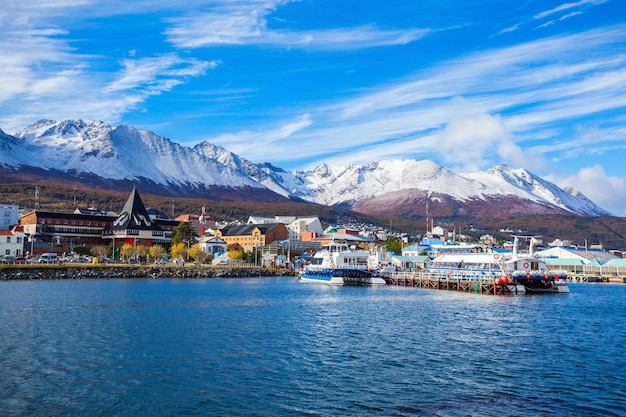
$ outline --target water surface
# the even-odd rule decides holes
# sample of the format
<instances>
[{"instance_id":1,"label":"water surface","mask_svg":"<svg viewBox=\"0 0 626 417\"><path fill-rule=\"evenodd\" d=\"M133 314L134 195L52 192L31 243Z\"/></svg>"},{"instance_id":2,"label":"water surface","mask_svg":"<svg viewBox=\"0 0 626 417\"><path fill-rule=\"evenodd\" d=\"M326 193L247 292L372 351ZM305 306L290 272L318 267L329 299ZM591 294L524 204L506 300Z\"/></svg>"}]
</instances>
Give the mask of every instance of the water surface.
<instances>
[{"instance_id":1,"label":"water surface","mask_svg":"<svg viewBox=\"0 0 626 417\"><path fill-rule=\"evenodd\" d=\"M0 416L44 415L49 416L172 416L176 415L257 416L343 415L404 416L562 416L626 416L626 285L573 284L570 294L534 296L492 296L390 286L374 287L335 287L299 282L292 278L248 278L244 279L9 281L0 284Z\"/></svg>"}]
</instances>

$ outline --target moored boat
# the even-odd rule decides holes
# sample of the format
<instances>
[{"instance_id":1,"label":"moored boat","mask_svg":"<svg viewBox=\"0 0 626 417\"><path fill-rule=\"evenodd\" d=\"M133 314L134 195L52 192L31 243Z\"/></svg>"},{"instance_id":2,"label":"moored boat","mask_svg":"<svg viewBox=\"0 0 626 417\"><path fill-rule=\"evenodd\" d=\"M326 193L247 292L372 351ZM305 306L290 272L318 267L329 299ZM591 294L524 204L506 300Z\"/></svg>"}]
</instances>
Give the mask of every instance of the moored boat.
<instances>
[{"instance_id":1,"label":"moored boat","mask_svg":"<svg viewBox=\"0 0 626 417\"><path fill-rule=\"evenodd\" d=\"M332 242L324 246L312 256L300 258L302 266L299 272L299 279L303 281L314 282L335 285L375 285L386 284L386 281L376 274L369 264L369 260L371 256L368 251L352 249L346 244Z\"/></svg>"},{"instance_id":2,"label":"moored boat","mask_svg":"<svg viewBox=\"0 0 626 417\"><path fill-rule=\"evenodd\" d=\"M534 238L530 238L530 250L524 254L518 250L519 239L516 235L512 252L497 252L492 249L482 248L478 246L454 246L442 247L435 258L427 267L430 272L445 276L449 279L467 279L479 281L492 281L497 285L507 285L511 291L531 293L568 293L569 289L566 282L566 273L562 271L548 271L545 262L533 254Z\"/></svg>"}]
</instances>

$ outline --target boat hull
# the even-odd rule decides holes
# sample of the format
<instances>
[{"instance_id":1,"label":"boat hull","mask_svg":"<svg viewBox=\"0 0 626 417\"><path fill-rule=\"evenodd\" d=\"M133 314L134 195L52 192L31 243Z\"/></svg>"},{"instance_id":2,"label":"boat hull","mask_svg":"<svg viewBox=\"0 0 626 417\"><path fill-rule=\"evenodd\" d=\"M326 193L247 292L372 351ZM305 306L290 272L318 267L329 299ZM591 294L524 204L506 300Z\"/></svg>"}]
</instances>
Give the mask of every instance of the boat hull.
<instances>
[{"instance_id":1,"label":"boat hull","mask_svg":"<svg viewBox=\"0 0 626 417\"><path fill-rule=\"evenodd\" d=\"M312 282L333 285L383 285L387 282L382 278L375 275L368 271L353 269L341 269L337 268L335 269L305 270L300 274L299 279L306 282Z\"/></svg>"}]
</instances>

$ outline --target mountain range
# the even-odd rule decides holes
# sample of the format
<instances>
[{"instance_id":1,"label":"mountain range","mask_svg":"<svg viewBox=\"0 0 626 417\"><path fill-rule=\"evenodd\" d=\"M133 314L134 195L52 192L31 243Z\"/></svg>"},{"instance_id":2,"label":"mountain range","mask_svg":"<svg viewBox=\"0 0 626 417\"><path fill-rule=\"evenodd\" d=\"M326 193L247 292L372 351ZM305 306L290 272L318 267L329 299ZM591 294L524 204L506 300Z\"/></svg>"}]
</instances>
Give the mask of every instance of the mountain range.
<instances>
[{"instance_id":1,"label":"mountain range","mask_svg":"<svg viewBox=\"0 0 626 417\"><path fill-rule=\"evenodd\" d=\"M312 170L285 170L267 163L253 163L219 146L204 142L189 148L149 131L125 125L112 126L103 122L80 120L51 121L42 120L11 135L0 130L0 182L18 182L26 179L67 183L80 182L108 189L128 191L133 183L144 193L168 196L184 196L228 201L309 202L344 208L367 214L419 219L425 216L489 216L495 218L507 218L531 214L573 214L583 216L608 216L612 215L572 188L564 189L524 169L500 165L483 172L458 174L431 161L404 159L375 161L365 165L352 164L337 166L321 164Z\"/></svg>"}]
</instances>

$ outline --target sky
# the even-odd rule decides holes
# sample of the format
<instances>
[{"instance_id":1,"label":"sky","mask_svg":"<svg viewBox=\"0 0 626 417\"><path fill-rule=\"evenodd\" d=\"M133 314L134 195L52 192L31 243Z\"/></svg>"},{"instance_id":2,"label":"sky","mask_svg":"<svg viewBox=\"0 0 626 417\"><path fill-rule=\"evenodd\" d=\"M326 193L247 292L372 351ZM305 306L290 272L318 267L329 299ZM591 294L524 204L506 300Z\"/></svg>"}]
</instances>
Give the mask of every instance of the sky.
<instances>
[{"instance_id":1,"label":"sky","mask_svg":"<svg viewBox=\"0 0 626 417\"><path fill-rule=\"evenodd\" d=\"M311 169L318 165L363 164L382 159L429 159L458 173L482 171L502 163L526 169L565 188L570 185L613 214L626 217L626 4L621 0L419 0L250 0L188 1L154 0L4 0L0 13L0 128L10 135L41 119L82 119L103 121L113 125L126 124L151 131L188 147L207 140L255 163L267 162L284 169Z\"/></svg>"}]
</instances>

